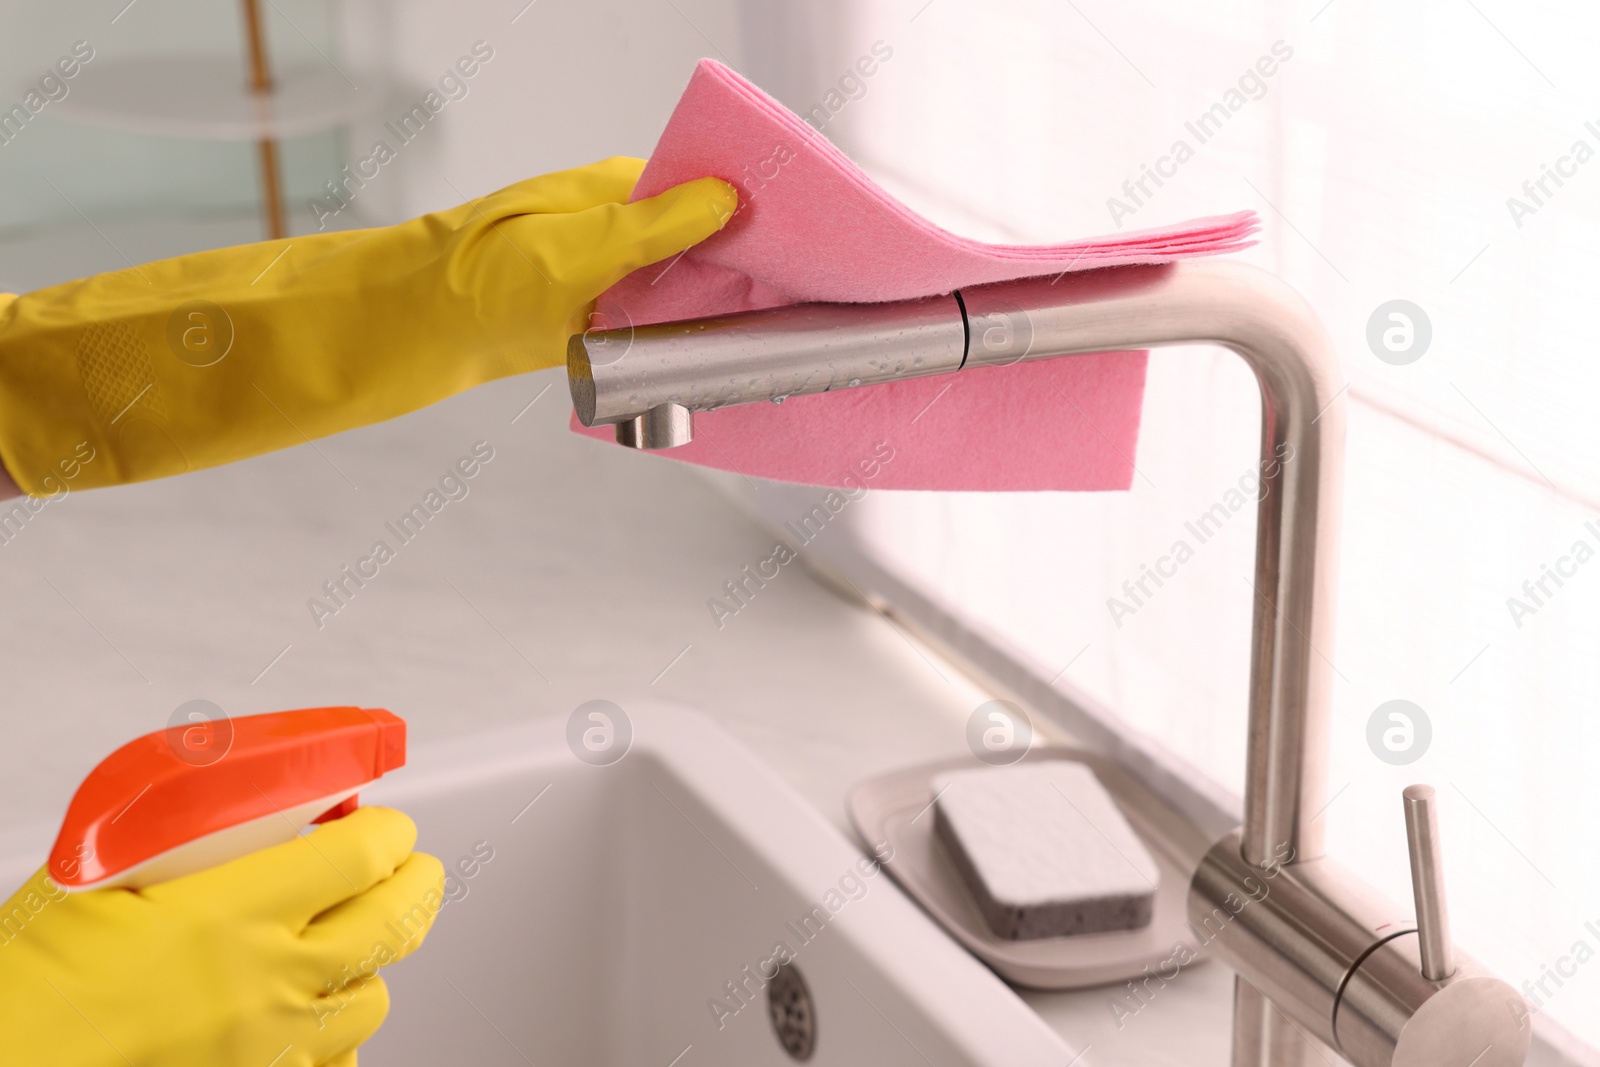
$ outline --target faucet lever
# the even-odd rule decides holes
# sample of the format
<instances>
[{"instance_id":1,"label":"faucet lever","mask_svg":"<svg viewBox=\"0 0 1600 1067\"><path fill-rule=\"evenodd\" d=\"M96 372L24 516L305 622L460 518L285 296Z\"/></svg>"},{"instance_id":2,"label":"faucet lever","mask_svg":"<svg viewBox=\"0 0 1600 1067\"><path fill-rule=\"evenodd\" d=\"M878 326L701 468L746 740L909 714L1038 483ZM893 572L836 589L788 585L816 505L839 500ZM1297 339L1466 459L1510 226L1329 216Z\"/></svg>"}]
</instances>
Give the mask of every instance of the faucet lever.
<instances>
[{"instance_id":1,"label":"faucet lever","mask_svg":"<svg viewBox=\"0 0 1600 1067\"><path fill-rule=\"evenodd\" d=\"M1423 977L1431 981L1441 981L1450 977L1455 971L1446 904L1437 815L1436 791L1430 785L1416 784L1402 791Z\"/></svg>"}]
</instances>

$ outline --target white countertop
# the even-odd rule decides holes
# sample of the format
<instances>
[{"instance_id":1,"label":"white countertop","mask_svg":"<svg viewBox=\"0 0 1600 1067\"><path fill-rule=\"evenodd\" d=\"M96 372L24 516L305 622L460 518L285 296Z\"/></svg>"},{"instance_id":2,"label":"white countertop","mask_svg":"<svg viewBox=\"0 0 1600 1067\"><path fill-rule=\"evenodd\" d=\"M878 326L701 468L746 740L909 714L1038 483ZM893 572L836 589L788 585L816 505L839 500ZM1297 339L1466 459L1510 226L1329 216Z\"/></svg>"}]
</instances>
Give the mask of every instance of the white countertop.
<instances>
[{"instance_id":1,"label":"white countertop","mask_svg":"<svg viewBox=\"0 0 1600 1067\"><path fill-rule=\"evenodd\" d=\"M720 631L705 603L746 565L770 556L773 541L693 471L671 461L606 447L570 435L564 375L548 372L485 387L400 420L226 468L138 486L72 494L46 507L0 549L0 587L6 600L0 660L9 683L6 744L0 759L0 824L12 840L40 840L41 851L78 781L112 747L163 725L183 701L205 697L235 715L338 702L387 706L406 716L418 743L541 715L566 715L584 699L652 694L679 700L711 713L848 834L843 795L856 780L892 766L963 751L965 717L986 697L954 668L874 614L835 596L798 567L788 567ZM1084 1064L1225 1064L1230 977L1218 966L1188 971L1119 1031L1105 991L1027 997L1071 1042L1093 1046ZM464 499L449 503L319 630L306 602L380 538L395 542L383 525L409 508L480 439L495 448Z\"/></svg>"}]
</instances>

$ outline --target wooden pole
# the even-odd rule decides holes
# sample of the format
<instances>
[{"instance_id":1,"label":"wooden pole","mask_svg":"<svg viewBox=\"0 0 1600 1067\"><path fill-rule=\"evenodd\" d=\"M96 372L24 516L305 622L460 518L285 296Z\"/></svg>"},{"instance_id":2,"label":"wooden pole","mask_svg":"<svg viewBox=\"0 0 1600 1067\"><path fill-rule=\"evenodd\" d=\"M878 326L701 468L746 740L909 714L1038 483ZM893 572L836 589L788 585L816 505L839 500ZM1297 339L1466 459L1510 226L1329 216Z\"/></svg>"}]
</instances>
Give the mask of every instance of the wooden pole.
<instances>
[{"instance_id":1,"label":"wooden pole","mask_svg":"<svg viewBox=\"0 0 1600 1067\"><path fill-rule=\"evenodd\" d=\"M279 239L286 236L277 141L270 137L262 137L257 144L258 163L261 180L264 228L269 239ZM273 88L258 0L243 0L250 64L250 89L257 94L269 94Z\"/></svg>"}]
</instances>

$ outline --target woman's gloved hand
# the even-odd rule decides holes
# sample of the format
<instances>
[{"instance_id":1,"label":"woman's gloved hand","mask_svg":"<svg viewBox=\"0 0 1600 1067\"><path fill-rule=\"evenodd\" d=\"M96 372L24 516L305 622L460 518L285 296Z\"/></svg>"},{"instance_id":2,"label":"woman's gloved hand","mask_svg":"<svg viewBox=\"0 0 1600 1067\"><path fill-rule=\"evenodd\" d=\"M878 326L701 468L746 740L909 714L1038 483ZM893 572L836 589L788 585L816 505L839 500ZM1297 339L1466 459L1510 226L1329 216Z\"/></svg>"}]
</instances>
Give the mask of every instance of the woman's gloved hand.
<instances>
[{"instance_id":1,"label":"woman's gloved hand","mask_svg":"<svg viewBox=\"0 0 1600 1067\"><path fill-rule=\"evenodd\" d=\"M627 203L644 161L622 157L531 179L464 205L387 228L326 233L192 254L51 287L18 297L0 295L0 460L24 493L54 496L70 478L72 488L121 484L221 464L404 414L494 378L563 364L567 337L584 329L593 300L638 267L672 257L717 231L738 207L732 187L713 177L690 182L651 198Z\"/></svg>"},{"instance_id":2,"label":"woman's gloved hand","mask_svg":"<svg viewBox=\"0 0 1600 1067\"><path fill-rule=\"evenodd\" d=\"M0 1060L45 1067L355 1067L355 1048L374 1033L388 1012L388 993L376 969L403 957L420 945L443 901L443 867L431 856L412 853L416 827L406 815L390 809L366 806L305 836L199 873L139 890L103 889L67 894L39 872L0 911Z\"/></svg>"}]
</instances>

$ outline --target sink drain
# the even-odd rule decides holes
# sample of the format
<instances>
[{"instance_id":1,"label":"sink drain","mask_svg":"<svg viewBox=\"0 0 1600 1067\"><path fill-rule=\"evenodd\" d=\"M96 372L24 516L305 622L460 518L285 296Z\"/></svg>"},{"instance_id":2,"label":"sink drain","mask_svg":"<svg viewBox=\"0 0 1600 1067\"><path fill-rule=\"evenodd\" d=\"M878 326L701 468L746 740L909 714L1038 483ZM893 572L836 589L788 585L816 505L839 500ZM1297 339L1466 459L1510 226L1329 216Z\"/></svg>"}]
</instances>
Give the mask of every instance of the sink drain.
<instances>
[{"instance_id":1,"label":"sink drain","mask_svg":"<svg viewBox=\"0 0 1600 1067\"><path fill-rule=\"evenodd\" d=\"M791 1058L797 1061L808 1061L814 1052L816 1037L816 1017L810 993L798 969L792 964L781 965L768 985L769 1013L777 1040Z\"/></svg>"}]
</instances>

